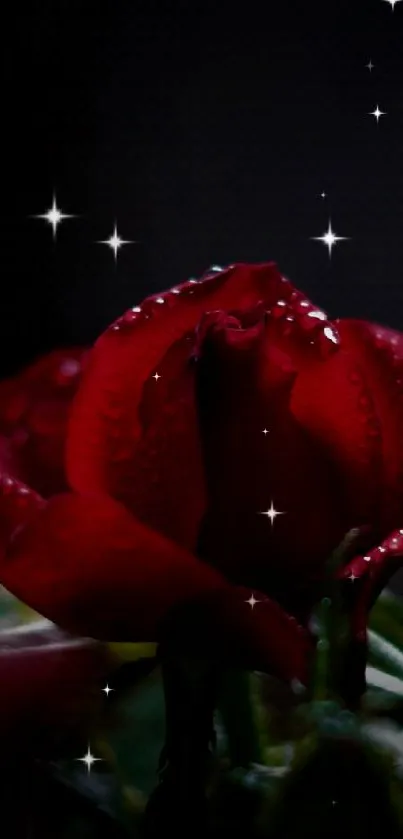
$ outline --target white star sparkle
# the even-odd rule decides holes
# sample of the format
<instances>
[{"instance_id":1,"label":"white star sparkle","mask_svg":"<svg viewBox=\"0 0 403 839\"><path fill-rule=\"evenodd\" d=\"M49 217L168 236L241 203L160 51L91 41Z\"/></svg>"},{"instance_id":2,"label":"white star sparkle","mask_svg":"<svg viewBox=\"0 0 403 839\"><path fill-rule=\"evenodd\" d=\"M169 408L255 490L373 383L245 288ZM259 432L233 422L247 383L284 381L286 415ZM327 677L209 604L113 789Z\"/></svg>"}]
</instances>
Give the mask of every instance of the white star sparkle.
<instances>
[{"instance_id":1,"label":"white star sparkle","mask_svg":"<svg viewBox=\"0 0 403 839\"><path fill-rule=\"evenodd\" d=\"M376 118L377 122L378 124L379 122L379 120L382 115L386 115L386 112L382 112L379 108L378 104L373 112L369 112L369 115L373 115Z\"/></svg>"},{"instance_id":2,"label":"white star sparkle","mask_svg":"<svg viewBox=\"0 0 403 839\"><path fill-rule=\"evenodd\" d=\"M249 604L253 611L254 606L261 601L256 600L253 593L252 593L251 597L247 600L245 602Z\"/></svg>"},{"instance_id":3,"label":"white star sparkle","mask_svg":"<svg viewBox=\"0 0 403 839\"><path fill-rule=\"evenodd\" d=\"M90 773L92 765L96 762L102 759L98 758L96 758L91 752L89 744L87 754L80 758L77 758L77 760L84 763L87 767L88 774L89 773Z\"/></svg>"},{"instance_id":4,"label":"white star sparkle","mask_svg":"<svg viewBox=\"0 0 403 839\"><path fill-rule=\"evenodd\" d=\"M283 512L277 511L274 507L273 502L272 500L270 508L266 511L260 513L261 515L265 515L270 519L272 526L276 517L285 513Z\"/></svg>"},{"instance_id":5,"label":"white star sparkle","mask_svg":"<svg viewBox=\"0 0 403 839\"><path fill-rule=\"evenodd\" d=\"M113 234L107 239L98 241L98 243L104 244L109 246L113 250L114 254L115 261L117 261L117 254L119 249L124 245L133 243L133 240L124 240L118 235L116 222L115 224Z\"/></svg>"},{"instance_id":6,"label":"white star sparkle","mask_svg":"<svg viewBox=\"0 0 403 839\"><path fill-rule=\"evenodd\" d=\"M262 433L266 436L269 432L270 434L269 430L265 428L266 429L263 429Z\"/></svg>"},{"instance_id":7,"label":"white star sparkle","mask_svg":"<svg viewBox=\"0 0 403 839\"><path fill-rule=\"evenodd\" d=\"M327 194L323 191L321 194L322 199L323 199L325 198Z\"/></svg>"},{"instance_id":8,"label":"white star sparkle","mask_svg":"<svg viewBox=\"0 0 403 839\"><path fill-rule=\"evenodd\" d=\"M153 379L154 377L157 382L160 377L161 379L161 377L157 372L153 375Z\"/></svg>"},{"instance_id":9,"label":"white star sparkle","mask_svg":"<svg viewBox=\"0 0 403 839\"><path fill-rule=\"evenodd\" d=\"M332 229L331 225L331 221L329 219L329 225L328 229L326 233L319 237L310 237L314 240L323 242L328 247L329 253L329 257L331 257L331 252L334 245L339 241L345 241L349 237L341 237L336 235Z\"/></svg>"},{"instance_id":10,"label":"white star sparkle","mask_svg":"<svg viewBox=\"0 0 403 839\"><path fill-rule=\"evenodd\" d=\"M63 213L57 206L56 199L54 195L52 207L45 213L35 215L34 218L42 219L48 222L52 226L53 232L53 237L56 238L57 227L60 222L65 219L74 218L75 216L68 214Z\"/></svg>"},{"instance_id":11,"label":"white star sparkle","mask_svg":"<svg viewBox=\"0 0 403 839\"><path fill-rule=\"evenodd\" d=\"M109 696L109 693L115 689L111 689L107 683L106 686L101 690L107 695L105 696Z\"/></svg>"},{"instance_id":12,"label":"white star sparkle","mask_svg":"<svg viewBox=\"0 0 403 839\"><path fill-rule=\"evenodd\" d=\"M353 571L352 571L348 578L349 579L353 582L358 578L354 573Z\"/></svg>"},{"instance_id":13,"label":"white star sparkle","mask_svg":"<svg viewBox=\"0 0 403 839\"><path fill-rule=\"evenodd\" d=\"M371 59L367 65L365 65L369 70L371 72L375 65L371 62L373 61Z\"/></svg>"},{"instance_id":14,"label":"white star sparkle","mask_svg":"<svg viewBox=\"0 0 403 839\"><path fill-rule=\"evenodd\" d=\"M392 12L394 9L394 5L395 7L396 3L400 2L400 0L385 0L385 2L388 2L392 8Z\"/></svg>"}]
</instances>

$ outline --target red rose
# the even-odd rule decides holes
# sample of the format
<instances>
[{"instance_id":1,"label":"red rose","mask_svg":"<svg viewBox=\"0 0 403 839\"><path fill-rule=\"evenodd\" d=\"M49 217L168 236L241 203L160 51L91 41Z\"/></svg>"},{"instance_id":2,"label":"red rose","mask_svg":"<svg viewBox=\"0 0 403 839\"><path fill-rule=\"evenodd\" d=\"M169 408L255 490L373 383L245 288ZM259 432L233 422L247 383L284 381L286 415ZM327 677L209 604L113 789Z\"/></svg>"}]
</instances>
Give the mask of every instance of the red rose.
<instances>
[{"instance_id":1,"label":"red rose","mask_svg":"<svg viewBox=\"0 0 403 839\"><path fill-rule=\"evenodd\" d=\"M400 524L401 469L399 369L403 337L363 322L331 322L284 279L273 264L235 266L151 298L128 312L105 332L93 349L70 416L67 449L67 471L73 494L52 498L45 506L37 499L38 511L17 506L22 488L9 488L2 521L4 555L0 580L19 597L62 626L84 634L111 639L152 640L161 637L177 607L192 603L186 625L189 643L210 641L210 652L236 656L287 677L305 677L308 639L275 602L256 593L261 590L304 620L319 593L327 557L349 528L367 524L367 555L355 558L341 573L359 576L354 613L359 633L369 605L391 569L390 556L401 554L401 535L377 549L375 544ZM244 602L252 592L263 602L252 609ZM264 514L272 505L282 513L272 521Z\"/></svg>"},{"instance_id":2,"label":"red rose","mask_svg":"<svg viewBox=\"0 0 403 839\"><path fill-rule=\"evenodd\" d=\"M18 477L46 497L67 488L64 465L64 451L68 411L79 383L87 352L82 347L52 352L36 361L17 375L0 383L0 465L5 471Z\"/></svg>"}]
</instances>

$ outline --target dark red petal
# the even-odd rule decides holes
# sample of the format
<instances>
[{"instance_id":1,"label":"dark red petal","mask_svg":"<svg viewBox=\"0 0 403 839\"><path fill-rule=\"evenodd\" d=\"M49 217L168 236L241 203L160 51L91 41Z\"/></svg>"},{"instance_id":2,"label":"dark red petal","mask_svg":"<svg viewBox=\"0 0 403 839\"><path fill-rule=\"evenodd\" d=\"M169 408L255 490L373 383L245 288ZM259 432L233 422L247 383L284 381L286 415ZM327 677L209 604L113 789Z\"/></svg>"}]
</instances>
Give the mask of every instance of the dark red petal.
<instances>
[{"instance_id":1,"label":"dark red petal","mask_svg":"<svg viewBox=\"0 0 403 839\"><path fill-rule=\"evenodd\" d=\"M339 492L345 499L349 513L346 530L366 522L376 522L379 506L379 485L381 470L381 438L377 412L371 389L363 373L360 362L341 332L342 342L340 350L324 361L313 359L301 368L294 384L290 405L295 418L330 458L340 478ZM339 322L336 326L341 333Z\"/></svg>"},{"instance_id":2,"label":"dark red petal","mask_svg":"<svg viewBox=\"0 0 403 839\"><path fill-rule=\"evenodd\" d=\"M267 672L289 682L297 680L306 686L314 647L312 640L306 631L274 601L259 592L238 586L234 586L209 594L199 603L186 604L169 619L164 630L181 651L189 655L207 656L230 665Z\"/></svg>"},{"instance_id":3,"label":"dark red petal","mask_svg":"<svg viewBox=\"0 0 403 839\"><path fill-rule=\"evenodd\" d=\"M29 750L41 755L50 748L57 746L60 754L60 737L71 738L72 731L93 719L94 709L102 703L102 680L112 668L111 657L104 646L90 639L73 638L46 620L0 632L0 730L3 748L7 739L14 750Z\"/></svg>"},{"instance_id":4,"label":"dark red petal","mask_svg":"<svg viewBox=\"0 0 403 839\"><path fill-rule=\"evenodd\" d=\"M80 348L72 348L68 350L56 350L39 359L16 376L0 383L0 430L7 436L19 476L42 494L47 496L66 487L64 467L64 452L67 418L71 402L79 382L87 351Z\"/></svg>"},{"instance_id":5,"label":"dark red petal","mask_svg":"<svg viewBox=\"0 0 403 839\"><path fill-rule=\"evenodd\" d=\"M323 564L330 550L341 538L346 528L342 498L335 473L327 457L295 420L288 407L297 370L288 356L271 343L267 327L263 323L243 330L217 313L214 322L211 316L201 349L198 367L200 417L210 505L203 525L201 549L203 556L223 570L232 580L255 586L275 596L291 608L301 608L305 600L300 588L308 584L311 575L321 573ZM272 524L266 514L272 503L280 514Z\"/></svg>"},{"instance_id":6,"label":"dark red petal","mask_svg":"<svg viewBox=\"0 0 403 839\"><path fill-rule=\"evenodd\" d=\"M38 359L16 375L0 382L0 430L10 435L24 419L28 411L34 407L36 403L47 402L60 398L61 394L72 396L78 384L87 351L82 348L73 347L69 349L56 350Z\"/></svg>"},{"instance_id":7,"label":"dark red petal","mask_svg":"<svg viewBox=\"0 0 403 839\"><path fill-rule=\"evenodd\" d=\"M0 474L7 474L13 477L20 478L24 477L20 473L20 467L12 445L7 437L0 435Z\"/></svg>"},{"instance_id":8,"label":"dark red petal","mask_svg":"<svg viewBox=\"0 0 403 839\"><path fill-rule=\"evenodd\" d=\"M346 595L348 599L351 630L355 641L365 642L367 633L368 615L377 598L395 572L403 565L403 530L395 530L382 543L361 556L357 556L338 572L339 579L343 580L347 588Z\"/></svg>"},{"instance_id":9,"label":"dark red petal","mask_svg":"<svg viewBox=\"0 0 403 839\"><path fill-rule=\"evenodd\" d=\"M337 351L340 344L340 338L335 324L330 321L325 313L313 304L301 293L295 290L289 297L278 300L267 312L267 336L270 341L287 354L298 369L307 361L311 359L325 359Z\"/></svg>"},{"instance_id":10,"label":"dark red petal","mask_svg":"<svg viewBox=\"0 0 403 839\"><path fill-rule=\"evenodd\" d=\"M136 517L191 550L195 549L200 521L205 505L205 493L203 469L201 458L195 390L194 366L190 359L192 345L186 335L170 347L159 365L160 379L149 378L144 385L138 409L142 424L142 435L134 451L124 438L116 437L114 458L108 465L110 479L114 489L115 497L136 513Z\"/></svg>"},{"instance_id":11,"label":"dark red petal","mask_svg":"<svg viewBox=\"0 0 403 839\"><path fill-rule=\"evenodd\" d=\"M364 554L356 556L345 566L340 569L338 573L338 578L352 581L353 583L355 579L361 579L365 577L371 577L375 569L382 569L387 573L388 577L392 576L401 564L403 555L403 529L393 531L380 545L370 549Z\"/></svg>"},{"instance_id":12,"label":"dark red petal","mask_svg":"<svg viewBox=\"0 0 403 839\"><path fill-rule=\"evenodd\" d=\"M67 467L72 486L79 491L103 491L123 501L137 513L137 493L130 494L129 487L138 445L144 433L144 423L140 407L144 396L143 389L146 381L149 399L151 386L156 389L163 385L167 394L172 387L171 377L177 376L177 365L162 367L165 354L173 344L194 329L205 312L217 309L246 311L256 308L260 301L270 307L280 296L289 298L294 290L281 276L274 264L262 265L237 265L197 283L189 283L160 295L149 298L141 305L128 312L100 338L91 354L90 361L72 411L67 450ZM168 398L166 410L180 413L177 421L172 415L172 421L183 425L187 418L180 405L175 408ZM178 483L174 469L172 476L172 507L183 505L183 494L175 501ZM182 456L180 449L173 448L169 459L178 463ZM201 496L202 491L186 482L187 491ZM165 402L157 397L158 404L165 410ZM184 517L189 514L185 505L181 510ZM154 374L160 375L162 379L152 379ZM197 456L192 443L192 457Z\"/></svg>"},{"instance_id":13,"label":"dark red petal","mask_svg":"<svg viewBox=\"0 0 403 839\"><path fill-rule=\"evenodd\" d=\"M342 320L337 323L343 342L354 357L355 363L359 366L367 388L370 393L380 430L381 436L380 440L382 460L382 468L379 475L380 495L380 529L383 534L400 524L403 504L403 337L401 333L362 321Z\"/></svg>"},{"instance_id":14,"label":"dark red petal","mask_svg":"<svg viewBox=\"0 0 403 839\"><path fill-rule=\"evenodd\" d=\"M44 507L46 502L36 493L18 480L6 474L0 474L0 564L3 562L8 546L16 534L30 521L35 518L40 510Z\"/></svg>"},{"instance_id":15,"label":"dark red petal","mask_svg":"<svg viewBox=\"0 0 403 839\"><path fill-rule=\"evenodd\" d=\"M211 639L215 636L215 654L247 655L263 669L281 668L286 675L298 665L298 678L306 662L308 647L306 638L275 604L265 609L257 622L241 589L237 594L217 571L137 521L118 503L106 497L64 495L53 498L25 527L14 534L0 568L0 582L16 596L41 614L69 631L110 641L158 641L174 618L175 610L193 604L201 616L195 625L185 622L182 629L185 638L199 644L205 633L211 653Z\"/></svg>"}]
</instances>

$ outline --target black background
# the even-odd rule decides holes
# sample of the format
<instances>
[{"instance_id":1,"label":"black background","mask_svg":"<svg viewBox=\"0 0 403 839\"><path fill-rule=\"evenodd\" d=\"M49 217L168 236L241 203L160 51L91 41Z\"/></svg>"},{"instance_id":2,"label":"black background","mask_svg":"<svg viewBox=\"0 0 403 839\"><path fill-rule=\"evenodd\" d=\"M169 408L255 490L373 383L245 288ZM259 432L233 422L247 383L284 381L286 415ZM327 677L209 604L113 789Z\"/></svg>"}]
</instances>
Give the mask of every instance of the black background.
<instances>
[{"instance_id":1,"label":"black background","mask_svg":"<svg viewBox=\"0 0 403 839\"><path fill-rule=\"evenodd\" d=\"M5 83L2 102L4 151L3 246L0 374L9 373L49 347L91 342L113 318L146 295L200 274L212 263L275 260L285 274L333 316L358 315L403 328L403 1L392 8L385 0L265 3L259 8L247 2L239 8L217 3L112 2L101 4L74 0L42 1L12 8L10 21L4 25ZM80 217L62 222L54 244L50 225L29 216L47 211L55 191L59 208ZM109 238L116 218L119 235L139 242L120 249L116 267L112 251L95 240ZM326 245L309 240L326 232L330 217L335 234L352 238L335 246L330 261ZM377 106L388 113L378 123L369 113ZM372 73L364 66L372 59Z\"/></svg>"}]
</instances>

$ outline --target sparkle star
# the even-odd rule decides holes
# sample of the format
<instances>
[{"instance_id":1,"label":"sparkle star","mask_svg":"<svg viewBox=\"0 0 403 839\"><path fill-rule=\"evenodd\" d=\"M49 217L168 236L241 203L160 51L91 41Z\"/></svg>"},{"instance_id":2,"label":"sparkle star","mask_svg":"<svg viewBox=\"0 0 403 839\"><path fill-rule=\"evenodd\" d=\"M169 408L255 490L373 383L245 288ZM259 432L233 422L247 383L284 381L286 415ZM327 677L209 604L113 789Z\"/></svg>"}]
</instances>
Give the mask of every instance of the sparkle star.
<instances>
[{"instance_id":1,"label":"sparkle star","mask_svg":"<svg viewBox=\"0 0 403 839\"><path fill-rule=\"evenodd\" d=\"M161 377L157 372L153 375L153 379L154 377L157 382L160 377L161 379Z\"/></svg>"},{"instance_id":2,"label":"sparkle star","mask_svg":"<svg viewBox=\"0 0 403 839\"><path fill-rule=\"evenodd\" d=\"M372 60L370 60L368 64L365 66L369 69L370 73L374 67L374 63L373 65Z\"/></svg>"},{"instance_id":3,"label":"sparkle star","mask_svg":"<svg viewBox=\"0 0 403 839\"><path fill-rule=\"evenodd\" d=\"M331 257L332 248L338 241L342 241L347 240L347 237L341 237L336 235L332 229L331 225L331 221L329 219L329 225L328 229L325 234L320 237L310 237L314 240L318 241L322 241L328 247L329 253L329 257Z\"/></svg>"},{"instance_id":4,"label":"sparkle star","mask_svg":"<svg viewBox=\"0 0 403 839\"><path fill-rule=\"evenodd\" d=\"M110 688L108 684L101 690L108 696L109 696L109 693L114 690Z\"/></svg>"},{"instance_id":5,"label":"sparkle star","mask_svg":"<svg viewBox=\"0 0 403 839\"><path fill-rule=\"evenodd\" d=\"M88 773L90 773L92 765L96 762L102 759L98 758L97 758L92 755L90 748L90 746L88 746L88 750L86 754L82 757L77 759L78 760L86 765Z\"/></svg>"},{"instance_id":6,"label":"sparkle star","mask_svg":"<svg viewBox=\"0 0 403 839\"><path fill-rule=\"evenodd\" d=\"M392 9L392 12L394 9L394 5L395 7L396 3L400 2L400 0L385 0L385 2L387 2L391 5Z\"/></svg>"},{"instance_id":7,"label":"sparkle star","mask_svg":"<svg viewBox=\"0 0 403 839\"><path fill-rule=\"evenodd\" d=\"M34 216L34 218L42 219L48 222L52 227L54 240L56 237L57 227L60 222L65 219L74 218L73 215L63 213L57 206L56 199L54 195L52 207L45 213Z\"/></svg>"},{"instance_id":8,"label":"sparkle star","mask_svg":"<svg viewBox=\"0 0 403 839\"><path fill-rule=\"evenodd\" d=\"M323 191L321 194L322 199L323 199L325 198L327 194Z\"/></svg>"},{"instance_id":9,"label":"sparkle star","mask_svg":"<svg viewBox=\"0 0 403 839\"><path fill-rule=\"evenodd\" d=\"M269 518L270 518L272 526L276 517L285 513L283 512L277 511L274 507L273 502L272 500L270 508L267 511L261 512L261 515L265 515Z\"/></svg>"},{"instance_id":10,"label":"sparkle star","mask_svg":"<svg viewBox=\"0 0 403 839\"><path fill-rule=\"evenodd\" d=\"M262 432L266 437L267 433L269 433L269 429L268 431L265 427L265 430L264 428Z\"/></svg>"},{"instance_id":11,"label":"sparkle star","mask_svg":"<svg viewBox=\"0 0 403 839\"><path fill-rule=\"evenodd\" d=\"M382 115L386 115L386 112L382 112L379 108L378 104L373 112L369 112L369 115L373 115L376 118L377 122L378 124L379 122L379 120Z\"/></svg>"},{"instance_id":12,"label":"sparkle star","mask_svg":"<svg viewBox=\"0 0 403 839\"><path fill-rule=\"evenodd\" d=\"M253 592L251 596L247 601L244 601L249 604L253 611L254 606L261 601L256 600L253 594Z\"/></svg>"},{"instance_id":13,"label":"sparkle star","mask_svg":"<svg viewBox=\"0 0 403 839\"><path fill-rule=\"evenodd\" d=\"M117 261L117 254L119 249L124 245L133 243L132 240L124 240L118 235L116 222L115 224L113 234L107 240L101 240L97 243L105 244L109 246L113 250L114 254L115 262Z\"/></svg>"},{"instance_id":14,"label":"sparkle star","mask_svg":"<svg viewBox=\"0 0 403 839\"><path fill-rule=\"evenodd\" d=\"M348 578L349 579L353 582L357 579L358 579L356 575L355 575L353 571L352 571Z\"/></svg>"}]
</instances>

